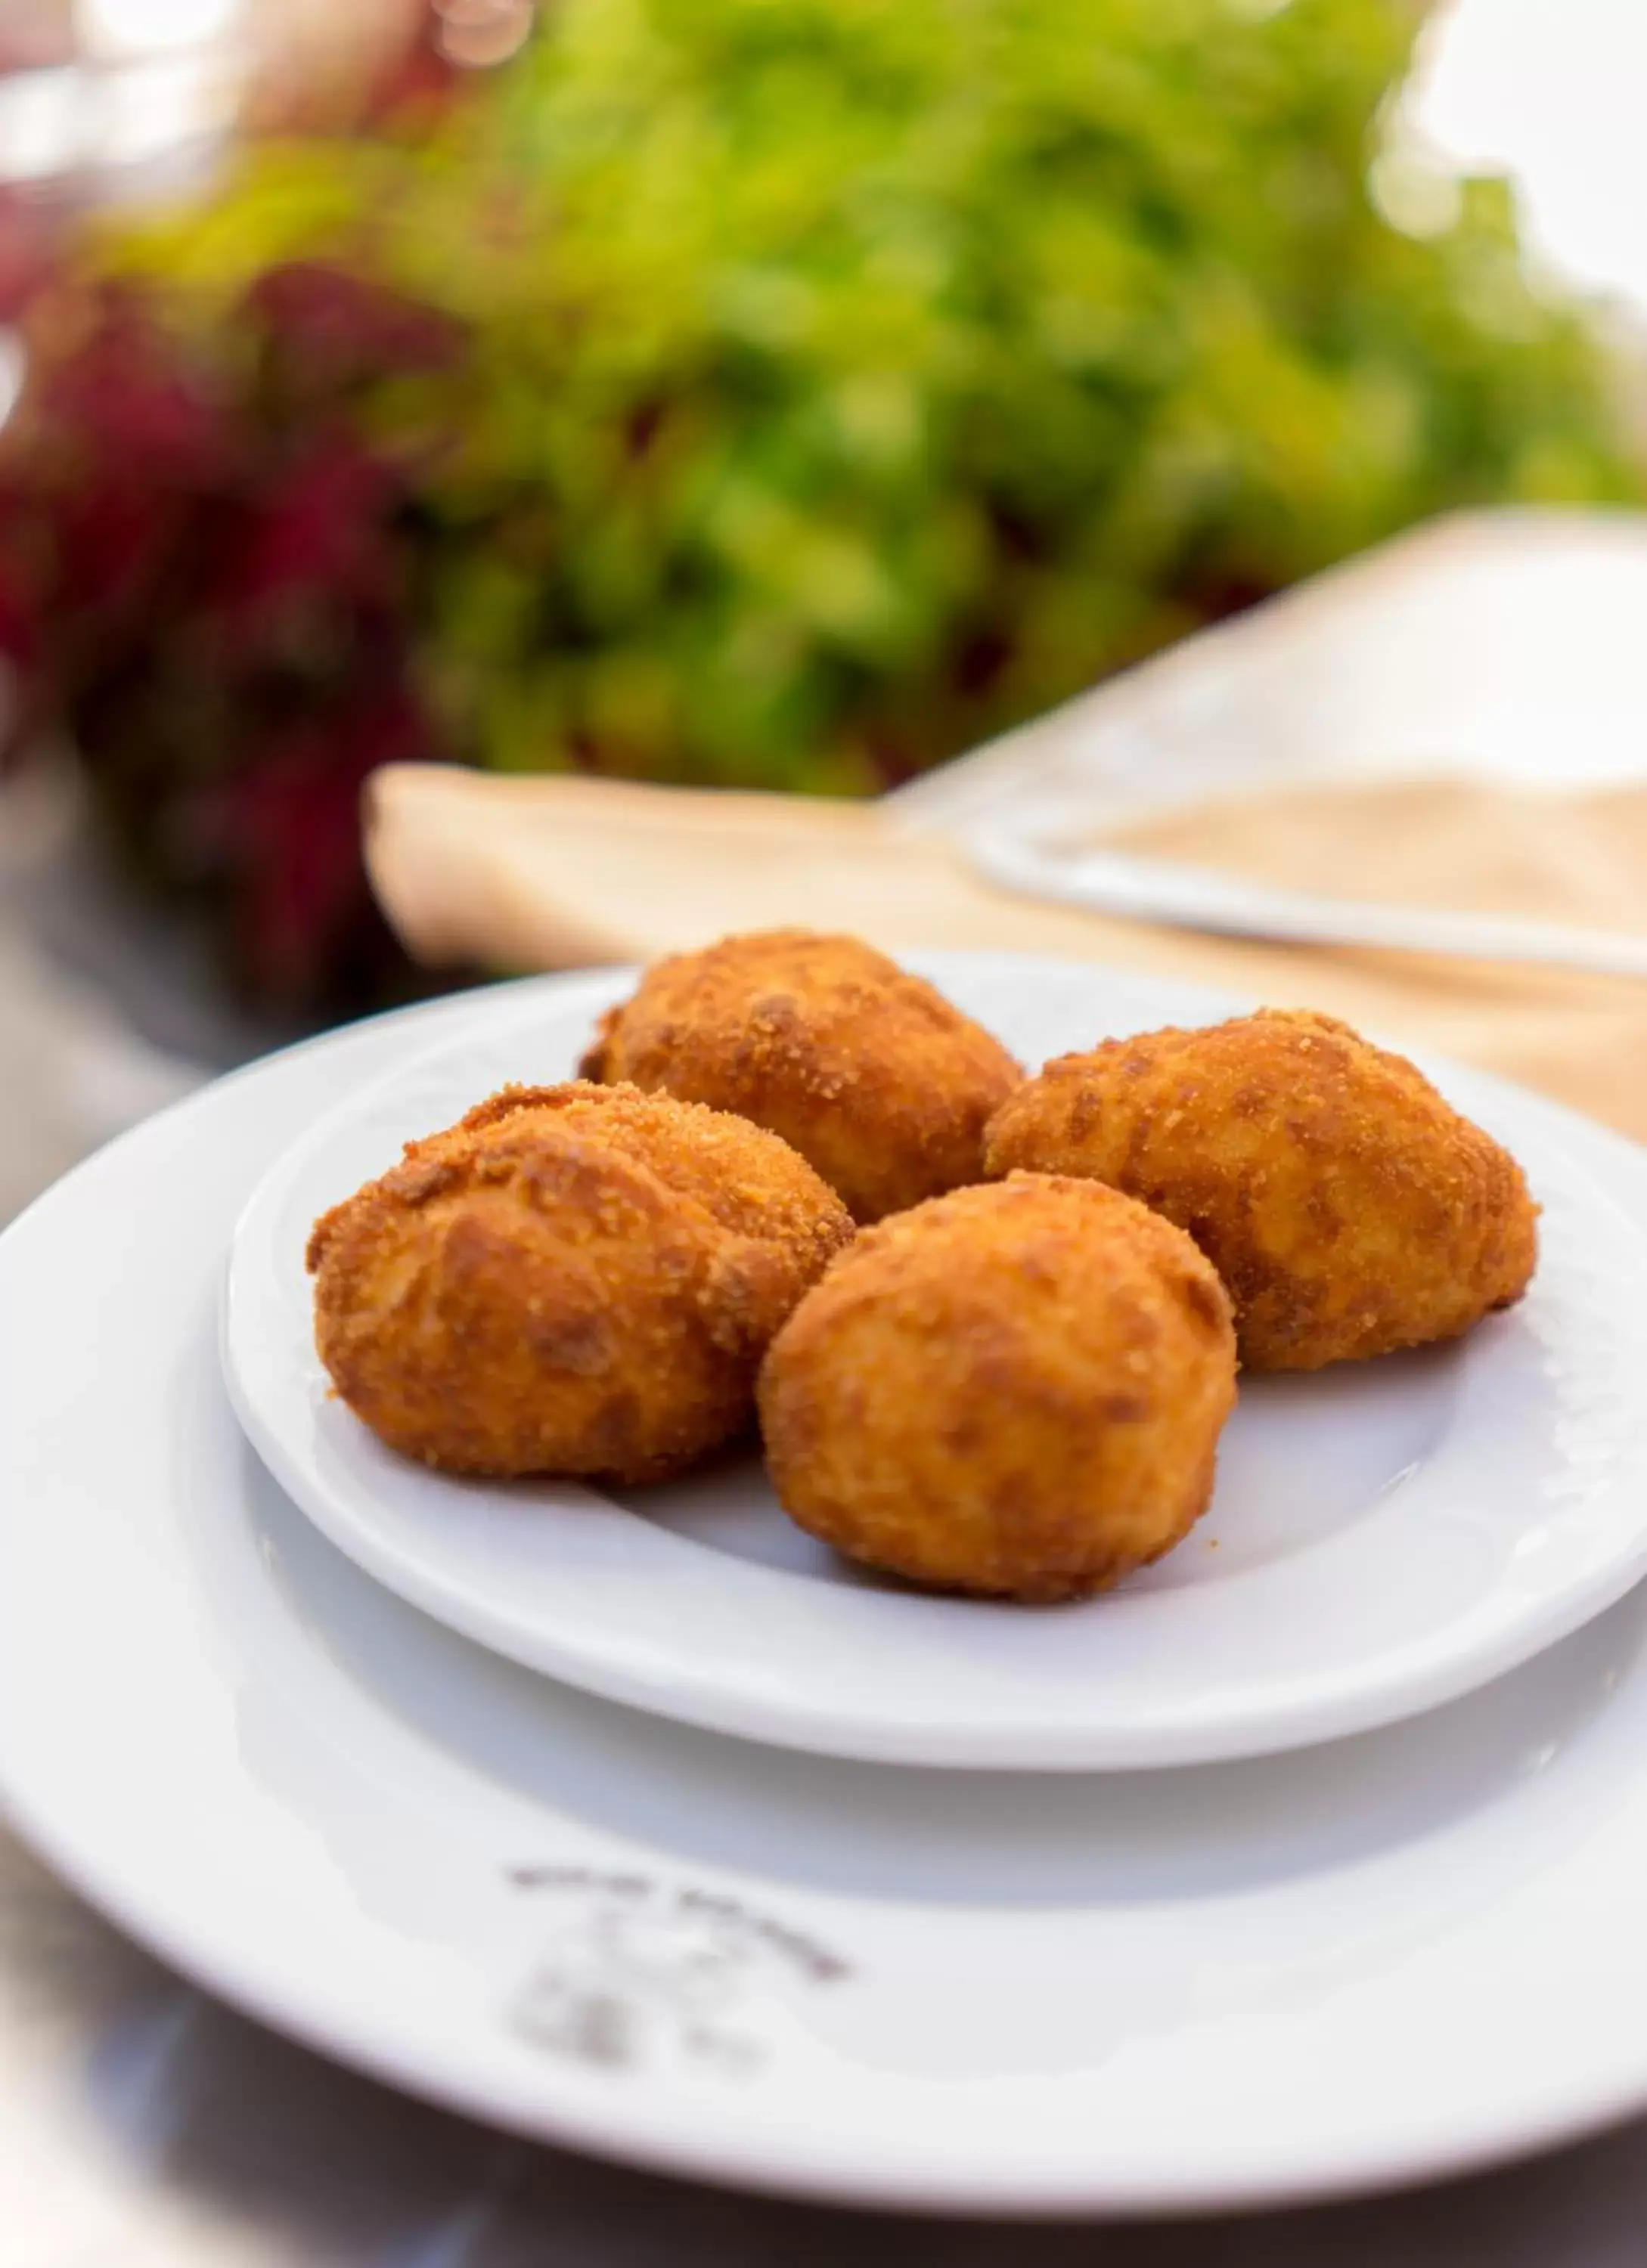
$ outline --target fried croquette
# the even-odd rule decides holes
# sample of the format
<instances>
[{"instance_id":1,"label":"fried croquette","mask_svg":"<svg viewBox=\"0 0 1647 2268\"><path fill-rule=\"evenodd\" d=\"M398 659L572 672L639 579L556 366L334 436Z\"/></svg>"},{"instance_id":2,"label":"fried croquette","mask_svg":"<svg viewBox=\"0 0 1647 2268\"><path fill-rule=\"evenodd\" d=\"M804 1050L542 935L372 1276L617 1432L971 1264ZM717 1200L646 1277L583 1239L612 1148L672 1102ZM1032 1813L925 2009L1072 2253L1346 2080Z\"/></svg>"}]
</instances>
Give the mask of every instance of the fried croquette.
<instances>
[{"instance_id":1,"label":"fried croquette","mask_svg":"<svg viewBox=\"0 0 1647 2268\"><path fill-rule=\"evenodd\" d=\"M1537 1262L1536 1211L1518 1165L1491 1137L1452 1109L1410 1062L1371 1046L1348 1026L1316 1012L1267 1010L1200 1030L1167 1029L1056 1059L1006 1102L988 1128L986 1162L992 1175L1024 1168L1090 1176L1139 1199L1189 1233L1221 1275L1234 1300L1242 1361L1255 1370L1304 1370L1454 1337L1522 1296Z\"/></svg>"},{"instance_id":2,"label":"fried croquette","mask_svg":"<svg viewBox=\"0 0 1647 2268\"><path fill-rule=\"evenodd\" d=\"M580 1069L586 1078L632 1083L738 1114L781 1136L814 1166L860 1222L870 1222L982 1175L982 1128L1023 1074L1007 1049L931 986L855 938L782 930L730 937L704 950L664 959L646 973L631 998L605 1014Z\"/></svg>"},{"instance_id":3,"label":"fried croquette","mask_svg":"<svg viewBox=\"0 0 1647 2268\"><path fill-rule=\"evenodd\" d=\"M1170 1550L1203 1512L1212 1493L1217 1436L1235 1401L1236 1356L1230 1300L1193 1241L1158 1215L1092 1181L1018 1174L932 1200L867 1231L802 1300L772 1343L760 1373L758 1402L769 1467L780 1501L798 1525L858 1560L929 1586L1028 1601L1056 1601L1099 1590Z\"/></svg>"},{"instance_id":4,"label":"fried croquette","mask_svg":"<svg viewBox=\"0 0 1647 2268\"><path fill-rule=\"evenodd\" d=\"M557 1473L636 1482L672 1475L749 1425L757 1367L772 1334L853 1230L844 1207L808 1164L779 1138L734 1116L633 1089L576 1083L504 1089L447 1130L407 1145L402 1162L320 1219L309 1243L318 1351L339 1395L389 1447L434 1467L469 1474Z\"/></svg>"}]
</instances>

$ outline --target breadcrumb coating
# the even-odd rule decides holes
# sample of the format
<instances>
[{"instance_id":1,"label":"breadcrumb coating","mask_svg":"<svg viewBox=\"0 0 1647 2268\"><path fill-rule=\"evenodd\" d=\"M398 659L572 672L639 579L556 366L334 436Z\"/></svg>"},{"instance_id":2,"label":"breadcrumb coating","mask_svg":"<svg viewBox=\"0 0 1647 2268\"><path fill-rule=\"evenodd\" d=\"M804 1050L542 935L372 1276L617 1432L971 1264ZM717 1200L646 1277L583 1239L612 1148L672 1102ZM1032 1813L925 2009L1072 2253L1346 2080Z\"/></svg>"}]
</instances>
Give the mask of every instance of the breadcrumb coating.
<instances>
[{"instance_id":1,"label":"breadcrumb coating","mask_svg":"<svg viewBox=\"0 0 1647 2268\"><path fill-rule=\"evenodd\" d=\"M757 1391L769 1469L784 1507L801 1527L861 1562L934 1587L1030 1601L1055 1601L1102 1589L1171 1548L1209 1502L1219 1432L1235 1401L1236 1355L1229 1300L1216 1276L1191 1241L1158 1215L1092 1181L1023 1174L936 1198L866 1231L802 1300L770 1347Z\"/></svg>"},{"instance_id":2,"label":"breadcrumb coating","mask_svg":"<svg viewBox=\"0 0 1647 2268\"><path fill-rule=\"evenodd\" d=\"M633 1089L578 1083L504 1089L447 1130L407 1145L402 1162L321 1218L309 1240L318 1351L339 1395L394 1449L448 1471L499 1475L543 1471L640 1482L676 1472L749 1425L756 1370L772 1335L853 1230L844 1207L802 1159L775 1137L735 1117Z\"/></svg>"},{"instance_id":3,"label":"breadcrumb coating","mask_svg":"<svg viewBox=\"0 0 1647 2268\"><path fill-rule=\"evenodd\" d=\"M1006 1049L930 985L860 939L791 929L730 937L702 951L676 955L648 969L631 999L607 1012L580 1068L587 1079L631 1082L735 1113L781 1136L813 1164L860 1222L869 1222L981 1176L983 1126L1023 1075Z\"/></svg>"},{"instance_id":4,"label":"breadcrumb coating","mask_svg":"<svg viewBox=\"0 0 1647 2268\"><path fill-rule=\"evenodd\" d=\"M1189 1233L1215 1265L1233 1298L1243 1362L1255 1370L1305 1370L1454 1337L1522 1297L1537 1262L1537 1211L1519 1166L1496 1141L1451 1108L1409 1061L1370 1045L1346 1024L1312 1012L1267 1010L1201 1030L1165 1029L1058 1058L1016 1091L990 1122L986 1167L995 1176L1024 1168L1091 1177L1141 1201Z\"/></svg>"}]
</instances>

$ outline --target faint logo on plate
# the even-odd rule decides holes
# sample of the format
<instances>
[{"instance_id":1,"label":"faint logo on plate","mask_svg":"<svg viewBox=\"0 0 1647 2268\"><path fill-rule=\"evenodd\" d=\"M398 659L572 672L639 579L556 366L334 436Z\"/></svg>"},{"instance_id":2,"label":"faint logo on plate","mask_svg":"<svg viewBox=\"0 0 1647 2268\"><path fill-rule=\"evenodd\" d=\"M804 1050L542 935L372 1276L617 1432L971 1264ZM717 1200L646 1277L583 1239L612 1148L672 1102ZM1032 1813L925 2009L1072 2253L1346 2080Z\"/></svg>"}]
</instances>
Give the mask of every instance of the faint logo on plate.
<instances>
[{"instance_id":1,"label":"faint logo on plate","mask_svg":"<svg viewBox=\"0 0 1647 2268\"><path fill-rule=\"evenodd\" d=\"M542 1955L510 2006L511 2027L537 2047L614 2072L673 2061L738 2080L757 2072L771 2053L779 2012L794 1992L838 1984L852 1975L849 1962L809 1933L731 1895L631 1873L554 1864L511 1868L511 1886L547 1902L547 1926Z\"/></svg>"}]
</instances>

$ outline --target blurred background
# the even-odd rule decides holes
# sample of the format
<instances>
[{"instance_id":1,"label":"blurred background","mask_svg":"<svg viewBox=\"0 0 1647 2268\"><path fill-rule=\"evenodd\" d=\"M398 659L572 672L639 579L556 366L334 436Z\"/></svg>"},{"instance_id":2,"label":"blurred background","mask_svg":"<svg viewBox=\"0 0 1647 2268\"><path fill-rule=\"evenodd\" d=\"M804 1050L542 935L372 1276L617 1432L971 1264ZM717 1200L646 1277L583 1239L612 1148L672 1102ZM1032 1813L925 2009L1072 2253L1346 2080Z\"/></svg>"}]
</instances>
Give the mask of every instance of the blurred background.
<instances>
[{"instance_id":1,"label":"blurred background","mask_svg":"<svg viewBox=\"0 0 1647 2268\"><path fill-rule=\"evenodd\" d=\"M359 856L360 784L389 760L861 798L901 784L1174 642L1440 511L1486 503L1637 505L1647 499L1647 144L1635 114L1647 58L1647 12L1619 0L0 0L0 1218L105 1134L229 1061L425 989L373 908Z\"/></svg>"}]
</instances>

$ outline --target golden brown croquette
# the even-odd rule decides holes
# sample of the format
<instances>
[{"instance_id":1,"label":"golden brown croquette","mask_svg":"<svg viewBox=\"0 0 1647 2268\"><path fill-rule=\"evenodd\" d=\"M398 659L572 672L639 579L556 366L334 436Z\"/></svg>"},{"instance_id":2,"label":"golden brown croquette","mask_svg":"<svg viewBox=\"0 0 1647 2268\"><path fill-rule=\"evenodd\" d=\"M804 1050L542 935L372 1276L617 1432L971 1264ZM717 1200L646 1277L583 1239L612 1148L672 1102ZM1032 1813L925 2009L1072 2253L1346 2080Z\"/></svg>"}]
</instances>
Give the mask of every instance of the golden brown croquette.
<instances>
[{"instance_id":1,"label":"golden brown croquette","mask_svg":"<svg viewBox=\"0 0 1647 2268\"><path fill-rule=\"evenodd\" d=\"M784 930L730 937L702 951L675 955L646 972L631 998L606 1013L580 1067L586 1078L632 1083L735 1113L779 1135L811 1162L860 1222L872 1221L981 1175L983 1125L1023 1076L1019 1066L998 1042L926 983L857 939Z\"/></svg>"},{"instance_id":2,"label":"golden brown croquette","mask_svg":"<svg viewBox=\"0 0 1647 2268\"><path fill-rule=\"evenodd\" d=\"M1056 1059L1006 1101L988 1127L986 1161L993 1175L1026 1169L1089 1176L1141 1201L1189 1233L1217 1269L1234 1300L1242 1360L1255 1370L1306 1369L1453 1337L1522 1296L1536 1263L1536 1211L1518 1164L1489 1135L1452 1109L1410 1062L1370 1045L1348 1026L1318 1013L1267 1010L1200 1030L1166 1029Z\"/></svg>"},{"instance_id":3,"label":"golden brown croquette","mask_svg":"<svg viewBox=\"0 0 1647 2268\"><path fill-rule=\"evenodd\" d=\"M1229 1300L1215 1272L1186 1236L1148 1210L1091 1181L1019 1174L938 1197L865 1232L803 1299L771 1345L757 1392L769 1468L781 1503L800 1526L858 1560L931 1586L1037 1602L1097 1591L1170 1550L1209 1502L1218 1434L1235 1401L1236 1356Z\"/></svg>"},{"instance_id":4,"label":"golden brown croquette","mask_svg":"<svg viewBox=\"0 0 1647 2268\"><path fill-rule=\"evenodd\" d=\"M504 1090L447 1130L407 1145L402 1162L322 1217L310 1238L317 1347L338 1395L392 1447L435 1467L466 1473L556 1472L637 1481L674 1473L750 1423L755 1372L772 1335L853 1230L844 1207L802 1159L779 1138L740 1119L666 1097L577 1082Z\"/></svg>"}]
</instances>

